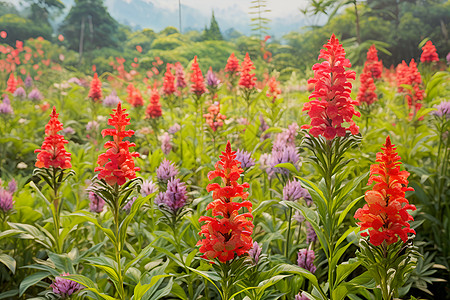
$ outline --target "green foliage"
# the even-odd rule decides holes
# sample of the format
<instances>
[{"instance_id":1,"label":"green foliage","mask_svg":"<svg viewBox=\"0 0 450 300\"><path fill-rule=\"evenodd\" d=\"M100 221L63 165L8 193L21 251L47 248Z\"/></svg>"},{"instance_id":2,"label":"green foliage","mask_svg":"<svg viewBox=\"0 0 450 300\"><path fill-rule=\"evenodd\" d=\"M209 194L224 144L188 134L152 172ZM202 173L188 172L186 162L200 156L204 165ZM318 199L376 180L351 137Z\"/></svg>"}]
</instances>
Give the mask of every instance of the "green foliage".
<instances>
[{"instance_id":1,"label":"green foliage","mask_svg":"<svg viewBox=\"0 0 450 300\"><path fill-rule=\"evenodd\" d=\"M204 32L203 30L202 39L205 40L223 40L223 37L218 24L216 20L214 14L214 10L212 13L211 22L209 28L206 28L206 26Z\"/></svg>"},{"instance_id":2,"label":"green foliage","mask_svg":"<svg viewBox=\"0 0 450 300\"><path fill-rule=\"evenodd\" d=\"M16 40L26 40L30 38L36 38L40 36L44 38L49 40L51 39L52 31L51 27L48 25L37 26L30 20L26 18L23 18L15 14L5 14L0 17L0 22L2 25L2 30L5 30L8 34L6 42L11 45L15 45Z\"/></svg>"},{"instance_id":3,"label":"green foliage","mask_svg":"<svg viewBox=\"0 0 450 300\"><path fill-rule=\"evenodd\" d=\"M267 7L267 0L252 0L251 3L250 10L249 14L251 15L250 22L251 20L251 28L253 33L259 37L259 40L262 40L267 33L267 30L269 30L268 24L270 23L270 19L264 16L271 11Z\"/></svg>"},{"instance_id":4,"label":"green foliage","mask_svg":"<svg viewBox=\"0 0 450 300\"><path fill-rule=\"evenodd\" d=\"M121 47L121 42L125 37L119 30L119 23L111 17L103 3L103 0L76 0L74 5L71 9L61 25L60 29L67 41L69 49L75 50L79 50L80 46L80 42L84 44L82 48L83 51L106 47ZM83 35L83 39L81 39L81 35Z\"/></svg>"}]
</instances>

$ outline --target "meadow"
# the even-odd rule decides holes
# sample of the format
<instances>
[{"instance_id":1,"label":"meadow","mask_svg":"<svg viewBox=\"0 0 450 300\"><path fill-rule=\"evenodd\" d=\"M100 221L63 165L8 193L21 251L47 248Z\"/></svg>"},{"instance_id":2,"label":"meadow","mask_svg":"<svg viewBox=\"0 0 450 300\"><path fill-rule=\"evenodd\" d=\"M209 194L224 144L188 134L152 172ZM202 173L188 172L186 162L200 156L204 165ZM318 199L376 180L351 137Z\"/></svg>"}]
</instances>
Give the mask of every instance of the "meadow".
<instances>
[{"instance_id":1,"label":"meadow","mask_svg":"<svg viewBox=\"0 0 450 300\"><path fill-rule=\"evenodd\" d=\"M136 46L134 60L115 57L107 61L113 70L98 73L96 65L87 73L60 65L69 54L57 44L40 38L0 45L0 121L0 299L221 299L225 300L290 299L445 299L449 294L450 221L449 176L450 57L439 57L431 40L423 40L421 56L386 69L372 44L361 66L354 67L339 39L332 34L315 53L318 61L305 72L287 75L268 68L271 57L262 46L256 69L249 53L230 53L227 62L219 68L200 68L201 54L185 62L167 62L158 57L146 57L147 68L140 67L141 46Z\"/></svg>"}]
</instances>

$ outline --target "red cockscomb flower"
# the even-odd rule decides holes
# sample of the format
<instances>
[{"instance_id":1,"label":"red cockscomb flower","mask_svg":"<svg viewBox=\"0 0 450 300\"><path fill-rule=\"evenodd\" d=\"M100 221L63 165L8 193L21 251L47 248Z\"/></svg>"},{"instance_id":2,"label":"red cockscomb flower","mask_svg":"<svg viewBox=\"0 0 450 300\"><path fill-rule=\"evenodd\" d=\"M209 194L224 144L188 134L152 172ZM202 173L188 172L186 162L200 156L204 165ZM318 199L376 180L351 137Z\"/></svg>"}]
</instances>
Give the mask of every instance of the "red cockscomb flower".
<instances>
[{"instance_id":1,"label":"red cockscomb flower","mask_svg":"<svg viewBox=\"0 0 450 300\"><path fill-rule=\"evenodd\" d=\"M95 102L99 101L102 97L102 90L101 88L102 84L98 77L97 73L95 73L93 78L91 82L90 89L88 96L90 98Z\"/></svg>"},{"instance_id":2,"label":"red cockscomb flower","mask_svg":"<svg viewBox=\"0 0 450 300\"><path fill-rule=\"evenodd\" d=\"M368 185L376 182L373 188L365 193L365 199L367 203L364 207L357 210L354 217L360 220L359 225L361 230L370 230L361 234L363 236L370 236L370 242L375 246L382 244L384 240L389 245L398 241L399 236L403 242L407 242L407 233L415 233L408 222L413 220L413 217L409 214L407 210L416 210L415 206L410 204L405 197L405 191L413 191L412 187L407 187L409 172L400 170L401 163L395 145L391 144L390 137L388 136L382 152L377 153L376 161L381 164L371 165L370 176Z\"/></svg>"},{"instance_id":3,"label":"red cockscomb flower","mask_svg":"<svg viewBox=\"0 0 450 300\"><path fill-rule=\"evenodd\" d=\"M161 117L162 115L161 105L159 99L160 101L160 96L158 91L156 88L152 90L150 99L150 103L147 107L146 112L146 116L147 118L151 118L153 119Z\"/></svg>"},{"instance_id":4,"label":"red cockscomb flower","mask_svg":"<svg viewBox=\"0 0 450 300\"><path fill-rule=\"evenodd\" d=\"M48 123L45 127L45 132L46 136L44 141L40 149L36 149L34 153L38 153L36 162L35 166L39 168L49 168L51 167L65 169L71 168L71 154L66 151L64 145L68 143L68 141L64 139L63 135L58 134L59 131L63 130L63 125L58 119L59 114L56 113L56 109L54 106L52 112L50 115L50 119Z\"/></svg>"},{"instance_id":5,"label":"red cockscomb flower","mask_svg":"<svg viewBox=\"0 0 450 300\"><path fill-rule=\"evenodd\" d=\"M381 78L383 69L383 65L381 60L380 62L378 59L377 51L378 52L375 46L376 45L371 45L367 53L367 59L364 66L363 72L365 73L369 72L371 73L373 78L377 79Z\"/></svg>"},{"instance_id":6,"label":"red cockscomb flower","mask_svg":"<svg viewBox=\"0 0 450 300\"><path fill-rule=\"evenodd\" d=\"M411 116L417 113L417 112L422 106L421 102L424 97L424 90L421 89L420 86L422 82L421 75L417 69L417 65L413 58L408 66L405 61L401 61L403 62L397 66L397 80L398 92L406 94L406 99L409 107L412 111L410 114ZM403 85L410 85L412 88L412 90L403 87Z\"/></svg>"},{"instance_id":7,"label":"red cockscomb flower","mask_svg":"<svg viewBox=\"0 0 450 300\"><path fill-rule=\"evenodd\" d=\"M201 229L199 235L205 237L196 244L200 247L199 251L204 254L203 257L209 259L219 259L219 261L224 263L247 253L252 247L252 240L251 236L254 226L252 222L253 217L251 213L252 205L250 201L236 202L232 202L236 198L240 198L244 200L248 197L248 193L244 190L250 187L248 183L240 184L237 182L243 170L240 166L240 162L236 158L236 152L231 150L230 142L228 141L225 152L222 152L221 158L215 165L215 170L208 173L208 179L212 180L217 177L221 177L223 185L216 183L209 184L207 187L208 192L213 192L212 198L215 200L207 205L207 210L212 210L212 217L203 216L199 218L199 222L205 222ZM250 212L239 214L239 210L244 207Z\"/></svg>"},{"instance_id":8,"label":"red cockscomb flower","mask_svg":"<svg viewBox=\"0 0 450 300\"><path fill-rule=\"evenodd\" d=\"M256 78L254 73L251 73L255 68L252 61L251 60L248 53L246 53L246 55L242 64L239 83L238 83L241 88L250 89L248 90L255 88L257 78Z\"/></svg>"},{"instance_id":9,"label":"red cockscomb flower","mask_svg":"<svg viewBox=\"0 0 450 300\"><path fill-rule=\"evenodd\" d=\"M14 93L17 87L18 82L15 78L13 73L10 73L9 79L7 81L7 85L6 92Z\"/></svg>"},{"instance_id":10,"label":"red cockscomb flower","mask_svg":"<svg viewBox=\"0 0 450 300\"><path fill-rule=\"evenodd\" d=\"M135 166L134 158L139 157L139 153L135 152L130 153L129 148L137 146L135 144L128 141L122 140L126 137L130 137L134 135L134 130L125 130L125 126L130 125L130 118L127 118L128 114L125 113L126 109L122 109L120 101L117 108L113 110L114 114L110 114L112 118L108 119L108 125L116 127L102 130L102 137L109 135L113 137L113 141L107 141L103 147L108 150L104 153L99 155L97 162L99 166L95 168L94 172L100 172L97 177L100 179L104 179L106 183L112 186L116 184L123 185L127 179L132 179L136 178L135 172L141 169Z\"/></svg>"},{"instance_id":11,"label":"red cockscomb flower","mask_svg":"<svg viewBox=\"0 0 450 300\"><path fill-rule=\"evenodd\" d=\"M371 105L373 103L378 100L377 94L375 92L376 86L375 86L373 78L370 72L365 72L360 75L360 79L361 85L357 96L357 100L359 104L366 103L367 105Z\"/></svg>"},{"instance_id":12,"label":"red cockscomb flower","mask_svg":"<svg viewBox=\"0 0 450 300\"><path fill-rule=\"evenodd\" d=\"M169 95L170 95L174 94L176 90L175 83L175 77L172 73L171 71L172 65L168 64L167 65L167 69L164 75L163 88L163 90L164 94Z\"/></svg>"},{"instance_id":13,"label":"red cockscomb flower","mask_svg":"<svg viewBox=\"0 0 450 300\"><path fill-rule=\"evenodd\" d=\"M222 127L224 123L223 122L226 118L226 116L222 115L220 112L220 103L218 102L214 102L208 109L208 113L203 115L203 116L206 120L206 122L214 132L220 127Z\"/></svg>"},{"instance_id":14,"label":"red cockscomb flower","mask_svg":"<svg viewBox=\"0 0 450 300\"><path fill-rule=\"evenodd\" d=\"M239 62L239 61L234 54L233 52L228 59L225 67L225 71L230 73L233 75L239 72L240 67Z\"/></svg>"},{"instance_id":15,"label":"red cockscomb flower","mask_svg":"<svg viewBox=\"0 0 450 300\"><path fill-rule=\"evenodd\" d=\"M191 68L192 71L190 79L192 84L191 85L191 92L192 92L198 97L199 97L206 92L206 89L203 76L200 68L198 63L197 62L197 56L195 56Z\"/></svg>"},{"instance_id":16,"label":"red cockscomb flower","mask_svg":"<svg viewBox=\"0 0 450 300\"><path fill-rule=\"evenodd\" d=\"M439 58L435 47L431 41L427 41L425 45L422 48L423 51L420 59L422 63L429 62L435 62L439 61Z\"/></svg>"},{"instance_id":17,"label":"red cockscomb flower","mask_svg":"<svg viewBox=\"0 0 450 300\"><path fill-rule=\"evenodd\" d=\"M271 77L268 81L267 83L268 89L266 95L267 97L272 99L272 102L274 102L281 93L281 89L279 87L279 83L276 79L275 77Z\"/></svg>"},{"instance_id":18,"label":"red cockscomb flower","mask_svg":"<svg viewBox=\"0 0 450 300\"><path fill-rule=\"evenodd\" d=\"M324 58L324 62L315 64L312 68L314 72L314 78L308 79L308 84L314 84L314 90L309 98L315 98L304 105L303 111L307 111L311 119L311 124L302 126L303 129L310 129L309 133L317 138L321 134L328 140L334 139L336 135L341 137L345 136L348 129L353 134L359 133L359 128L352 119L353 116L360 116L359 112L355 111L354 105L356 105L357 101L352 100L350 96L352 85L348 80L355 79L355 71L344 70L351 67L350 61L345 58L345 51L334 34L333 34L328 42L320 52L319 59ZM346 122L349 126L344 128Z\"/></svg>"},{"instance_id":19,"label":"red cockscomb flower","mask_svg":"<svg viewBox=\"0 0 450 300\"><path fill-rule=\"evenodd\" d=\"M140 93L139 89L135 88L133 84L129 84L127 88L128 95L126 100L134 107L140 107L144 105L144 101L141 92Z\"/></svg>"}]
</instances>

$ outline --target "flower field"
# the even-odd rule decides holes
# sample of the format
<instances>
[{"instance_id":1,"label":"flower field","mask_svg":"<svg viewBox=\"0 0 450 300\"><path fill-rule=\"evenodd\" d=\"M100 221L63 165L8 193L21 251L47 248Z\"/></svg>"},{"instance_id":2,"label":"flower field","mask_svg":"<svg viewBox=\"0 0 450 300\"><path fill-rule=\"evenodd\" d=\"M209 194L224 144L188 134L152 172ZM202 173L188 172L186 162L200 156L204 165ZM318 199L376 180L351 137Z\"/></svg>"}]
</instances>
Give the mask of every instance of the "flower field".
<instances>
[{"instance_id":1,"label":"flower field","mask_svg":"<svg viewBox=\"0 0 450 300\"><path fill-rule=\"evenodd\" d=\"M333 33L316 52L317 62L301 75L294 72L288 78L267 67L270 57L258 58L257 67L249 53L230 53L227 63L218 70L200 68L202 56L193 56L188 64L151 57L151 69L143 70L137 57L131 62L117 56L108 62L114 71L98 72L95 64L89 74L62 66L64 48L41 38L0 45L0 244L0 299L221 299L225 300L292 299L449 299L450 216L449 165L450 69L445 58L439 57L431 40L422 43L422 55L386 69L372 44L361 66L353 66L340 40Z\"/></svg>"}]
</instances>

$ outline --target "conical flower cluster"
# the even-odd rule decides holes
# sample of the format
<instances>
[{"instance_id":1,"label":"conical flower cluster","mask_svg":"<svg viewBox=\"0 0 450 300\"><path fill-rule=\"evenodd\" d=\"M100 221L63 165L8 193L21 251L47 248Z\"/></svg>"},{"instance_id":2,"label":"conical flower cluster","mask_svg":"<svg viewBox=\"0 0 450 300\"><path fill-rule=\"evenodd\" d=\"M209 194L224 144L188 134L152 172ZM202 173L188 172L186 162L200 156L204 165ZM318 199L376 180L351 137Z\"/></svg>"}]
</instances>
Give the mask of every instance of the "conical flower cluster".
<instances>
[{"instance_id":1,"label":"conical flower cluster","mask_svg":"<svg viewBox=\"0 0 450 300\"><path fill-rule=\"evenodd\" d=\"M127 88L128 95L127 98L127 102L128 102L134 107L141 107L144 105L144 101L141 93L133 84L129 84Z\"/></svg>"},{"instance_id":2,"label":"conical flower cluster","mask_svg":"<svg viewBox=\"0 0 450 300\"><path fill-rule=\"evenodd\" d=\"M6 92L14 93L17 87L18 83L18 82L15 78L13 73L10 73L9 80L8 78Z\"/></svg>"},{"instance_id":3,"label":"conical flower cluster","mask_svg":"<svg viewBox=\"0 0 450 300\"><path fill-rule=\"evenodd\" d=\"M39 168L49 168L51 167L65 169L71 168L71 154L67 152L64 145L68 143L68 141L64 139L63 135L58 134L59 131L63 130L63 125L58 119L59 114L56 113L56 109L54 106L52 112L50 115L51 119L45 127L45 132L46 136L44 141L40 149L35 150L35 153L38 153L36 162L35 166Z\"/></svg>"},{"instance_id":4,"label":"conical flower cluster","mask_svg":"<svg viewBox=\"0 0 450 300\"><path fill-rule=\"evenodd\" d=\"M427 41L425 45L422 47L422 51L423 51L420 59L422 63L429 62L435 62L439 61L439 58L435 47L431 41Z\"/></svg>"},{"instance_id":5,"label":"conical flower cluster","mask_svg":"<svg viewBox=\"0 0 450 300\"><path fill-rule=\"evenodd\" d=\"M345 69L351 67L350 61L345 58L345 51L334 34L320 52L319 59L326 59L322 63L318 63L313 66L314 77L308 80L308 84L314 84L314 92L308 97L316 99L310 101L304 105L303 111L307 111L311 119L311 124L302 126L303 129L309 129L309 133L317 138L320 135L324 136L328 141L338 136L344 137L348 129L353 134L357 134L359 129L351 118L354 116L360 116L359 112L355 111L354 105L356 105L357 101L352 100L350 95L352 86L349 80L355 80L355 72Z\"/></svg>"},{"instance_id":6,"label":"conical flower cluster","mask_svg":"<svg viewBox=\"0 0 450 300\"><path fill-rule=\"evenodd\" d=\"M126 109L122 109L120 102L115 110L113 109L114 114L111 114L111 118L107 120L109 125L116 127L102 130L102 137L109 135L113 137L113 141L107 141L104 146L107 150L105 153L99 155L97 162L99 166L95 168L95 172L100 172L97 177L100 179L104 179L108 184L112 186L116 184L123 185L127 179L132 179L136 178L135 172L141 170L137 167L135 167L134 158L139 157L139 153L135 152L130 153L129 148L137 146L135 144L128 141L122 140L126 137L130 137L134 135L134 130L125 130L125 126L130 125L130 118L127 118L128 114L125 113Z\"/></svg>"},{"instance_id":7,"label":"conical flower cluster","mask_svg":"<svg viewBox=\"0 0 450 300\"><path fill-rule=\"evenodd\" d=\"M413 58L409 65L404 61L398 65L396 70L397 72L396 76L397 80L398 92L406 94L406 98L409 108L412 109L411 115L419 110L422 106L421 102L424 97L424 91L420 87L422 80L421 75L417 69L417 65ZM412 88L412 90L406 88L402 85L410 85Z\"/></svg>"},{"instance_id":8,"label":"conical flower cluster","mask_svg":"<svg viewBox=\"0 0 450 300\"><path fill-rule=\"evenodd\" d=\"M150 102L146 110L146 117L149 118L154 119L158 118L162 116L162 113L160 101L160 97L159 93L157 89L153 89L151 93Z\"/></svg>"},{"instance_id":9,"label":"conical flower cluster","mask_svg":"<svg viewBox=\"0 0 450 300\"><path fill-rule=\"evenodd\" d=\"M208 173L208 179L212 180L217 177L222 178L222 185L218 183L209 184L207 187L208 192L213 192L212 196L214 201L208 204L207 209L212 211L212 217L203 216L199 218L199 222L205 222L201 229L199 235L204 237L196 244L200 247L199 251L204 254L203 257L209 259L217 259L223 263L245 254L252 248L253 244L251 236L254 226L252 222L253 218L251 213L252 207L251 202L247 201L248 193L244 190L249 188L249 183L238 184L238 180L244 171L240 166L240 162L236 158L236 152L231 150L230 142L228 142L225 150L220 157L221 158L215 165L215 170ZM250 212L239 214L239 210L244 207ZM244 202L233 202L237 198L241 198Z\"/></svg>"},{"instance_id":10,"label":"conical flower cluster","mask_svg":"<svg viewBox=\"0 0 450 300\"><path fill-rule=\"evenodd\" d=\"M227 62L225 69L225 71L231 73L231 75L235 75L238 72L240 68L239 61L234 54L233 52L228 59Z\"/></svg>"},{"instance_id":11,"label":"conical flower cluster","mask_svg":"<svg viewBox=\"0 0 450 300\"><path fill-rule=\"evenodd\" d=\"M357 95L357 100L359 104L365 103L368 105L370 105L379 99L375 91L376 89L372 75L370 72L366 72L361 74L360 77L361 86Z\"/></svg>"},{"instance_id":12,"label":"conical flower cluster","mask_svg":"<svg viewBox=\"0 0 450 300\"><path fill-rule=\"evenodd\" d=\"M165 95L170 95L174 94L176 90L175 83L175 77L172 73L171 71L172 65L168 64L167 65L167 69L165 74L164 75L163 87L163 91Z\"/></svg>"},{"instance_id":13,"label":"conical flower cluster","mask_svg":"<svg viewBox=\"0 0 450 300\"><path fill-rule=\"evenodd\" d=\"M190 79L192 84L191 85L191 92L195 94L198 98L199 97L206 92L206 89L203 76L201 70L197 61L197 56L195 56L191 67L192 73Z\"/></svg>"},{"instance_id":14,"label":"conical flower cluster","mask_svg":"<svg viewBox=\"0 0 450 300\"><path fill-rule=\"evenodd\" d=\"M368 233L363 231L362 236L370 236L370 242L375 246L382 244L384 240L389 245L398 241L399 236L403 242L407 242L407 233L415 233L408 222L413 220L413 217L409 214L407 210L416 210L415 206L410 204L405 197L405 192L414 190L408 186L408 171L400 171L400 157L396 151L395 145L391 144L390 137L388 136L382 152L377 153L376 160L379 164L371 165L370 176L368 185L376 182L372 189L365 193L365 199L367 203L364 207L357 210L354 217L360 220L359 224L361 231L369 229Z\"/></svg>"},{"instance_id":15,"label":"conical flower cluster","mask_svg":"<svg viewBox=\"0 0 450 300\"><path fill-rule=\"evenodd\" d=\"M377 53L378 52L375 46L376 45L371 45L367 53L367 59L364 66L363 73L367 73L370 72L373 78L377 79L381 78L383 69L382 61L379 61Z\"/></svg>"},{"instance_id":16,"label":"conical flower cluster","mask_svg":"<svg viewBox=\"0 0 450 300\"><path fill-rule=\"evenodd\" d=\"M246 89L250 89L248 90L255 88L256 84L256 78L254 73L252 73L252 70L256 69L253 63L250 58L248 53L246 53L246 55L242 64L239 83L238 83L240 87Z\"/></svg>"},{"instance_id":17,"label":"conical flower cluster","mask_svg":"<svg viewBox=\"0 0 450 300\"><path fill-rule=\"evenodd\" d=\"M97 73L95 73L93 78L91 82L90 89L88 96L90 98L95 102L99 101L102 97L102 90L101 88L102 84L99 78L98 77Z\"/></svg>"}]
</instances>

